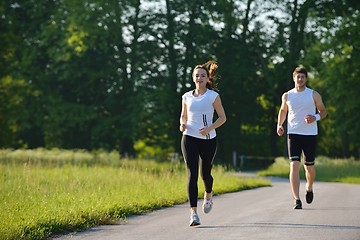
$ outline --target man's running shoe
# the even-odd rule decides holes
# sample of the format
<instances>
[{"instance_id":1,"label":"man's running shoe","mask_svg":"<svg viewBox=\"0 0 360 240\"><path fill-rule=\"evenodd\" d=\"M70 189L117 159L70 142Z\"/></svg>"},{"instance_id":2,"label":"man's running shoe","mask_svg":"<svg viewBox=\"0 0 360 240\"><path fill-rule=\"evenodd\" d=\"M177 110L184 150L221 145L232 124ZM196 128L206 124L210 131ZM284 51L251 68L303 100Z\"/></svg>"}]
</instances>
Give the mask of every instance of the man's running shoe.
<instances>
[{"instance_id":1,"label":"man's running shoe","mask_svg":"<svg viewBox=\"0 0 360 240\"><path fill-rule=\"evenodd\" d=\"M211 196L210 198L206 198L205 195L206 197L206 191L204 195L204 199L204 200L202 208L204 213L206 213L206 214L210 212L212 208L213 204L212 199L212 194L211 192Z\"/></svg>"},{"instance_id":2,"label":"man's running shoe","mask_svg":"<svg viewBox=\"0 0 360 240\"><path fill-rule=\"evenodd\" d=\"M190 222L190 226L195 226L200 225L200 220L197 214L198 213L192 213L191 216Z\"/></svg>"},{"instance_id":3,"label":"man's running shoe","mask_svg":"<svg viewBox=\"0 0 360 240\"><path fill-rule=\"evenodd\" d=\"M302 209L302 203L300 199L296 199L298 200L295 200L294 204L293 209Z\"/></svg>"},{"instance_id":4,"label":"man's running shoe","mask_svg":"<svg viewBox=\"0 0 360 240\"><path fill-rule=\"evenodd\" d=\"M312 190L307 190L306 192L305 199L306 197L306 201L308 204L312 203L314 195Z\"/></svg>"}]
</instances>

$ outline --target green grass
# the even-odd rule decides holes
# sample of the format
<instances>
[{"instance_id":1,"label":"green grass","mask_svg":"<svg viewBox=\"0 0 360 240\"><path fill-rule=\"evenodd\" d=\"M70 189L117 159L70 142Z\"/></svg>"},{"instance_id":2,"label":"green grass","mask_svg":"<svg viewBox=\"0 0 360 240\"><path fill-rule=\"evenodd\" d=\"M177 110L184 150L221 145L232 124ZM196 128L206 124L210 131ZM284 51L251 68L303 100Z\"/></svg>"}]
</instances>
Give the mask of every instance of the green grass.
<instances>
[{"instance_id":1,"label":"green grass","mask_svg":"<svg viewBox=\"0 0 360 240\"><path fill-rule=\"evenodd\" d=\"M156 209L186 202L186 184L187 174L185 164L181 162L171 163L158 163L153 161L121 159L116 152L109 153L101 151L89 152L78 150L74 151L66 150L52 150L39 149L35 150L0 150L0 239L42 239L56 234L81 230L100 224L109 224L122 220L126 221L126 216L143 213ZM214 180L214 192L217 194L270 185L267 181L260 179L248 179L242 178L220 166L216 166L213 172ZM199 178L199 197L203 196L203 186Z\"/></svg>"},{"instance_id":2,"label":"green grass","mask_svg":"<svg viewBox=\"0 0 360 240\"><path fill-rule=\"evenodd\" d=\"M316 181L336 182L347 183L351 183L360 184L360 161L352 159L332 159L325 157L321 156L316 159ZM258 176L269 176L288 177L289 173L289 160L281 157L280 157L275 160L275 163L265 170L258 173ZM304 170L305 169L301 168L301 176L303 180L305 177Z\"/></svg>"}]
</instances>

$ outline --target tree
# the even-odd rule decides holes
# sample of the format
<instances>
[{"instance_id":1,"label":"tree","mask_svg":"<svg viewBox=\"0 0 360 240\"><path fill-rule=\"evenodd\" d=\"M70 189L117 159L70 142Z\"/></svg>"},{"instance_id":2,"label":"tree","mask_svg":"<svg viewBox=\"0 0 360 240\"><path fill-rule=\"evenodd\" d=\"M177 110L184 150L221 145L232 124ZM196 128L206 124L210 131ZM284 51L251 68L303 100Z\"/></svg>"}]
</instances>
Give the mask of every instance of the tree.
<instances>
[{"instance_id":1,"label":"tree","mask_svg":"<svg viewBox=\"0 0 360 240\"><path fill-rule=\"evenodd\" d=\"M359 152L360 142L357 136L360 134L360 129L357 123L357 117L354 113L360 109L360 104L357 100L359 86L358 77L360 73L358 65L360 58L360 40L356 37L360 29L359 12L359 3L354 1L340 1L332 2L322 1L317 7L317 16L318 21L314 21L316 33L314 33L316 41L311 47L308 55L306 59L308 64L311 66L315 74L315 78L312 85L320 89L324 94L324 100L329 112L328 120L321 124L323 137L321 139L320 146L322 151L327 155L343 157L359 156Z\"/></svg>"},{"instance_id":2,"label":"tree","mask_svg":"<svg viewBox=\"0 0 360 240\"><path fill-rule=\"evenodd\" d=\"M359 143L356 137L360 133L356 123L357 115L358 105L356 99L359 53L359 42L355 36L359 29L359 4L355 1L302 0L272 1L248 0L201 0L197 1L113 0L10 1L5 0L0 3L1 20L0 95L0 132L0 147L16 147L103 148L108 150L117 149L124 155L155 153L165 159L169 152L179 152L181 135L178 128L182 94L194 88L190 74L194 66L213 59L218 61L221 78L219 85L220 93L228 119L227 123L218 130L219 144L218 160L228 164L231 160L233 151L246 155L273 156L286 154L285 140L277 137L275 132L277 113L282 93L293 87L291 73L298 64L304 64L311 71L310 86L322 93L330 114L328 119L320 123L322 134L319 144L319 153L333 155L358 156Z\"/></svg>"}]
</instances>

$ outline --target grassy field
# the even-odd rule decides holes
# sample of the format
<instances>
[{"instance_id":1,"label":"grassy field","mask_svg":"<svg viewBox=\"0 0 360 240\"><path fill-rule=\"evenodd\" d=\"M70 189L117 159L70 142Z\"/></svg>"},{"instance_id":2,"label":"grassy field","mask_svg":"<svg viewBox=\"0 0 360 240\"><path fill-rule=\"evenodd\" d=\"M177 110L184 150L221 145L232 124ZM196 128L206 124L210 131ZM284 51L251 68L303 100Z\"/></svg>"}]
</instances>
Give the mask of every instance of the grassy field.
<instances>
[{"instance_id":1,"label":"grassy field","mask_svg":"<svg viewBox=\"0 0 360 240\"><path fill-rule=\"evenodd\" d=\"M316 160L316 181L336 182L347 183L351 183L360 184L360 161L352 159L330 159L326 157L318 157ZM284 158L277 158L274 164L267 169L258 173L258 176L275 176L284 177L288 178L289 172L289 160ZM304 180L305 177L304 170L305 169L301 168L301 176Z\"/></svg>"},{"instance_id":2,"label":"grassy field","mask_svg":"<svg viewBox=\"0 0 360 240\"><path fill-rule=\"evenodd\" d=\"M62 150L52 150L38 149L36 150L0 150L0 239L42 239L56 234L85 229L95 225L104 224L110 224L121 220L126 222L126 216L143 213L156 209L186 202L186 184L187 174L184 162L168 163L158 163L153 161L121 159L117 152L94 151L94 152ZM269 186L270 182L260 179L250 179L242 178L220 166L216 166L213 171L214 179L214 193L218 194L265 186ZM203 187L199 179L199 197L203 196Z\"/></svg>"}]
</instances>

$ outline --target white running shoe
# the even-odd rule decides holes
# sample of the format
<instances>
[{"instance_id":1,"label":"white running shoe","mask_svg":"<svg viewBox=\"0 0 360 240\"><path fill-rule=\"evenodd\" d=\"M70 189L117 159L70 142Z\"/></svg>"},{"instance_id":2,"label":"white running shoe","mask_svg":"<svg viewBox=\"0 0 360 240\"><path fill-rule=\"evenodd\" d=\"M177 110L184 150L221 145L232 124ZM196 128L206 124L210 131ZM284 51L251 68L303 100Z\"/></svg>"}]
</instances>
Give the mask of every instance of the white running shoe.
<instances>
[{"instance_id":1,"label":"white running shoe","mask_svg":"<svg viewBox=\"0 0 360 240\"><path fill-rule=\"evenodd\" d=\"M211 196L210 198L206 198L205 196L206 192L204 195L204 200L202 208L204 213L206 214L210 212L212 208L213 204L212 199L213 194L211 192Z\"/></svg>"},{"instance_id":2,"label":"white running shoe","mask_svg":"<svg viewBox=\"0 0 360 240\"><path fill-rule=\"evenodd\" d=\"M195 226L200 225L200 220L197 214L198 213L193 212L192 214L191 212L190 226Z\"/></svg>"}]
</instances>

